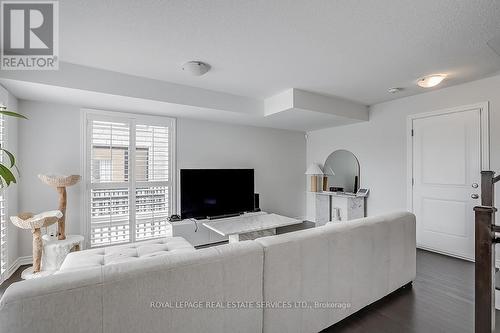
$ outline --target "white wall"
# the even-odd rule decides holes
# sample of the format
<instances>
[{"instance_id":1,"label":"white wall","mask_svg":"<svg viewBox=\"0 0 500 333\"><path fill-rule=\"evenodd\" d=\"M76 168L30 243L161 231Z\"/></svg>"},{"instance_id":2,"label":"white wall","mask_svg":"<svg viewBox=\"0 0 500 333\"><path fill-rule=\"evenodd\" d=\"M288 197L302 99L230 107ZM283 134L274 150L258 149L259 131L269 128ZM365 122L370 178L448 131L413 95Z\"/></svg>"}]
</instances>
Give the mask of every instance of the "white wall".
<instances>
[{"instance_id":1,"label":"white wall","mask_svg":"<svg viewBox=\"0 0 500 333\"><path fill-rule=\"evenodd\" d=\"M266 210L293 216L303 216L305 208L304 197L305 143L304 134L300 132L234 125L187 119L177 119L177 168L255 168L256 178L256 189L261 195L261 207ZM38 173L80 173L80 107L27 101L19 101L19 111L29 117L29 121L21 121L19 129L20 163L22 176L19 189L19 200L20 210L37 212L57 208L57 196L55 190L42 183L37 178ZM83 233L83 228L80 216L81 184L68 189L67 233ZM31 254L31 234L27 232L21 235L19 256Z\"/></svg>"},{"instance_id":2,"label":"white wall","mask_svg":"<svg viewBox=\"0 0 500 333\"><path fill-rule=\"evenodd\" d=\"M370 195L367 201L367 208L368 216L396 210L406 210L406 177L407 159L406 152L407 132L406 123L408 115L481 102L489 100L490 120L490 159L491 169L500 173L500 75L489 78L380 104L375 105L370 108L370 120L367 122L315 131L309 133L307 144L307 163L316 162L323 163L331 152L337 149L346 149L352 151L359 159L361 172L360 179L361 187L370 188ZM500 186L496 187L496 198L500 196Z\"/></svg>"},{"instance_id":3,"label":"white wall","mask_svg":"<svg viewBox=\"0 0 500 333\"><path fill-rule=\"evenodd\" d=\"M305 176L305 140L304 133L299 132L256 127L231 125L186 119L179 119L177 123L177 165L179 169L186 168L255 168L255 190L260 194L260 208L265 211L278 213L293 217L304 216L305 205L304 200ZM238 186L236 179L234 186Z\"/></svg>"},{"instance_id":4,"label":"white wall","mask_svg":"<svg viewBox=\"0 0 500 333\"><path fill-rule=\"evenodd\" d=\"M80 111L78 107L71 106L41 103L19 100L19 112L27 116L30 120L19 122L19 163L21 175L19 186L19 209L23 212L27 211L37 213L58 208L58 196L55 189L43 184L36 175L43 173L80 174ZM66 233L81 233L80 204L81 198L80 194L81 184L68 188L68 202L66 224ZM19 235L19 256L26 256L31 255L31 233L23 230Z\"/></svg>"}]
</instances>

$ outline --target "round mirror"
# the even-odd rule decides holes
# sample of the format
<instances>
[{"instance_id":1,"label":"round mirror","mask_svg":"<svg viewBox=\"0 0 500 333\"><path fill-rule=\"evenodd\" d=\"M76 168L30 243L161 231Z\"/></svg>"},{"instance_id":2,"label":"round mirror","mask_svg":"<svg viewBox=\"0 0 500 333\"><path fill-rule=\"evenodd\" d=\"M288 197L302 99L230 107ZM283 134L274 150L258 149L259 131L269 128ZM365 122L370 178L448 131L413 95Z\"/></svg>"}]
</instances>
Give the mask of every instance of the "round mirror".
<instances>
[{"instance_id":1,"label":"round mirror","mask_svg":"<svg viewBox=\"0 0 500 333\"><path fill-rule=\"evenodd\" d=\"M332 190L338 192L343 192L356 193L359 188L359 182L360 168L358 160L352 152L345 150L338 150L330 154L324 165L323 170L325 177L325 181L327 180L328 184L326 187L327 190Z\"/></svg>"}]
</instances>

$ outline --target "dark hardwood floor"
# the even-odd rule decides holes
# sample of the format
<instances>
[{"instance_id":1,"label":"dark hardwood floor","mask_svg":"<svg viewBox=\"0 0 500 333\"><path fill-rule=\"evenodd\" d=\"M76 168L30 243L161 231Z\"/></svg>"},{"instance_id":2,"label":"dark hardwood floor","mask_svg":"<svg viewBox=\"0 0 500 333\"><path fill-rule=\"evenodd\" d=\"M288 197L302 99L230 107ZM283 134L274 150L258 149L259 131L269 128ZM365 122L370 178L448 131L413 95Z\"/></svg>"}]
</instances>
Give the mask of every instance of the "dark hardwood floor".
<instances>
[{"instance_id":1,"label":"dark hardwood floor","mask_svg":"<svg viewBox=\"0 0 500 333\"><path fill-rule=\"evenodd\" d=\"M21 281L21 272L26 268L30 266L29 265L25 265L23 266L19 266L21 267L14 272L5 282L0 285L0 299L1 297L7 288L9 286L13 283L16 282Z\"/></svg>"},{"instance_id":2,"label":"dark hardwood floor","mask_svg":"<svg viewBox=\"0 0 500 333\"><path fill-rule=\"evenodd\" d=\"M474 263L422 250L417 250L417 276L412 288L400 290L373 304L353 315L323 331L324 332L358 333L363 332L377 333L408 332L423 332L427 333L448 332L458 333L463 332L473 332L474 322ZM496 311L496 322L500 324L500 311ZM499 324L495 332L500 332Z\"/></svg>"},{"instance_id":3,"label":"dark hardwood floor","mask_svg":"<svg viewBox=\"0 0 500 333\"><path fill-rule=\"evenodd\" d=\"M402 289L392 294L325 330L322 332L363 333L422 332L426 333L451 332L455 333L466 332L473 332L474 290L474 264L469 262L418 249L417 254L417 276L412 288ZM9 285L20 280L20 273L26 266L19 268L7 281L0 286L0 296ZM500 332L500 311L496 311L497 332Z\"/></svg>"}]
</instances>

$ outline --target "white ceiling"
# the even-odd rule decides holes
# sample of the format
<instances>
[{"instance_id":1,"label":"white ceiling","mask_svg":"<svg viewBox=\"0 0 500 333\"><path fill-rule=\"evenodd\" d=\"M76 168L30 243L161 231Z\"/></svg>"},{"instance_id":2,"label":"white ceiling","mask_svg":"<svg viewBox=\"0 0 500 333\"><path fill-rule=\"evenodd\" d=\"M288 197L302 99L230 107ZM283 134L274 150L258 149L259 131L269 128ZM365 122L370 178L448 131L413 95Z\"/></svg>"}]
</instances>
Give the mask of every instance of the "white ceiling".
<instances>
[{"instance_id":1,"label":"white ceiling","mask_svg":"<svg viewBox=\"0 0 500 333\"><path fill-rule=\"evenodd\" d=\"M367 105L427 91L414 85L417 78L430 73L446 73L450 76L441 87L461 83L490 75L500 70L500 57L487 46L487 42L500 34L500 1L482 0L387 0L381 1L341 0L226 0L214 1L192 0L173 1L157 0L60 0L60 57L62 61L244 96L263 99L290 88L296 88L340 97L363 103ZM201 77L188 77L179 68L187 60L202 60L212 65L212 71ZM389 87L404 87L405 91L394 96L386 92Z\"/></svg>"},{"instance_id":2,"label":"white ceiling","mask_svg":"<svg viewBox=\"0 0 500 333\"><path fill-rule=\"evenodd\" d=\"M15 76L16 80L0 77L0 84L7 88L11 93L21 99L72 105L82 108L171 116L175 117L192 118L230 123L302 131L308 131L328 127L345 125L368 120L368 109L362 105L335 98L321 96L303 91L294 91L287 102L291 102L288 108L264 108L253 101L242 98L232 101L223 93L217 103L217 96L209 95L204 97L202 92L190 89L177 91L182 93L186 92L190 102L196 95L198 103L189 103L176 96L167 96L169 91L181 88L169 85L160 87L161 97L152 93L147 95L141 94L132 94L122 88L129 88L137 92L139 85L152 92L158 84L148 85L148 80L143 80L134 84L127 84L116 90L106 90L97 86L95 90L85 86L75 87L71 84L64 85L54 80L44 83L27 81L24 77ZM106 79L95 72L84 68L85 73L89 72L97 81L112 82L120 82L127 81L127 77L115 77ZM84 75L76 71L72 71L79 80L80 84L85 80ZM266 110L272 112L266 116ZM52 71L44 71L40 73L49 73ZM27 74L32 71L22 71Z\"/></svg>"}]
</instances>

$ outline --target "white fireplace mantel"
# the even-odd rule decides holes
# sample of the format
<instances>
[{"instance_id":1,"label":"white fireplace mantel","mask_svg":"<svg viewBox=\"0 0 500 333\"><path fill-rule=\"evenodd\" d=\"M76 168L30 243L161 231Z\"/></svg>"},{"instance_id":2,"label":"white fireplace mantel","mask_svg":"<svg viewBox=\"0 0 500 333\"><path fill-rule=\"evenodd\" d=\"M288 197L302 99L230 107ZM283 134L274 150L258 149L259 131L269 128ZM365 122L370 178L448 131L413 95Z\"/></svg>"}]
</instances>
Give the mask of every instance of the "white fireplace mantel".
<instances>
[{"instance_id":1,"label":"white fireplace mantel","mask_svg":"<svg viewBox=\"0 0 500 333\"><path fill-rule=\"evenodd\" d=\"M319 225L322 225L331 221L345 221L365 217L365 198L336 192L323 191L321 192L307 192L308 210L307 215L307 219ZM340 220L336 219L336 210L339 211Z\"/></svg>"}]
</instances>

